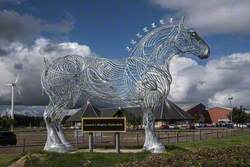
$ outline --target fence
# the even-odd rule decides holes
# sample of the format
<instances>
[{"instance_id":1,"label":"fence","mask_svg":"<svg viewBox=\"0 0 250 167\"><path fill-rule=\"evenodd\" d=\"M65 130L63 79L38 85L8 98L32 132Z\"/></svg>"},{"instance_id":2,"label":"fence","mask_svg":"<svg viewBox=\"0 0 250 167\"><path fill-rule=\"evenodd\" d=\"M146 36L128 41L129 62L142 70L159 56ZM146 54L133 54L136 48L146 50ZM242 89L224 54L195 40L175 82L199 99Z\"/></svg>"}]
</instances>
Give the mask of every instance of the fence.
<instances>
[{"instance_id":1,"label":"fence","mask_svg":"<svg viewBox=\"0 0 250 167\"><path fill-rule=\"evenodd\" d=\"M232 136L239 135L243 133L249 133L250 129L228 129L216 128L214 129L208 128L206 129L184 130L157 130L156 133L162 143L166 144L171 143L190 142L192 141L205 140L213 138L222 138L228 136ZM35 130L31 129L29 130L23 130L15 131L17 138L17 145L13 146L0 146L0 153L23 153L42 149L45 143L47 134L46 129L39 129ZM121 148L132 148L136 147L141 148L143 144L144 140L144 130L130 130L125 133L121 133L120 140L121 138ZM66 129L65 132L66 137L72 145L76 148L88 148L88 134L84 134L79 130ZM114 148L115 143L114 138L114 133L102 133L94 133L94 147L99 148Z\"/></svg>"}]
</instances>

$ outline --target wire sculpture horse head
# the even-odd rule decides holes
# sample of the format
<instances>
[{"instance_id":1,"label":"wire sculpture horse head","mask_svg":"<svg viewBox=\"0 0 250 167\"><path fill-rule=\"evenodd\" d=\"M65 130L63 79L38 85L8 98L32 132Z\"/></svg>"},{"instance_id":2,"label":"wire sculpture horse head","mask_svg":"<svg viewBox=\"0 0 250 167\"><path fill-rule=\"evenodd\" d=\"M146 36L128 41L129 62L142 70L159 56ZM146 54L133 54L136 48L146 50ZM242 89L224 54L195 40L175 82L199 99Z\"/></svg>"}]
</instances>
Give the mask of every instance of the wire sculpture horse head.
<instances>
[{"instance_id":1,"label":"wire sculpture horse head","mask_svg":"<svg viewBox=\"0 0 250 167\"><path fill-rule=\"evenodd\" d=\"M153 24L155 28L151 31L149 33L147 28L147 33L136 45L136 41L132 40L135 46L132 50L129 46L130 57L136 56L137 57L148 57L150 61L154 60L160 64L164 63L169 62L168 58L174 54L175 55L192 54L199 57L199 58L203 59L208 57L210 53L210 49L206 43L194 30L186 28L184 25L184 16L179 23L175 25L173 24L167 25L161 24L157 29L154 23Z\"/></svg>"},{"instance_id":2,"label":"wire sculpture horse head","mask_svg":"<svg viewBox=\"0 0 250 167\"><path fill-rule=\"evenodd\" d=\"M169 68L169 64L172 57L176 55L184 56L190 54L197 56L202 59L209 57L209 47L199 35L193 30L184 27L184 18L179 23L167 25L161 20L158 28L154 22L150 32L146 26L143 30L146 33L144 37L139 33L136 35L140 41L130 40L133 47L125 47L129 52L129 56L124 60L110 60L105 58L93 57L83 57L76 55L69 55L57 58L50 62L45 59L45 67L41 79L42 87L51 100L44 113L44 117L47 129L47 141L44 149L48 151L66 152L72 148L64 137L61 125L61 121L67 113L66 108L74 106L78 99L83 93L96 100L101 100L109 101L113 103L122 102L126 105L140 105L143 112L143 123L145 130L145 138L144 149L157 153L162 152L166 149L160 142L155 134L154 123L154 117L153 113L154 107L162 101L166 99L170 90L170 85L172 80Z\"/></svg>"}]
</instances>

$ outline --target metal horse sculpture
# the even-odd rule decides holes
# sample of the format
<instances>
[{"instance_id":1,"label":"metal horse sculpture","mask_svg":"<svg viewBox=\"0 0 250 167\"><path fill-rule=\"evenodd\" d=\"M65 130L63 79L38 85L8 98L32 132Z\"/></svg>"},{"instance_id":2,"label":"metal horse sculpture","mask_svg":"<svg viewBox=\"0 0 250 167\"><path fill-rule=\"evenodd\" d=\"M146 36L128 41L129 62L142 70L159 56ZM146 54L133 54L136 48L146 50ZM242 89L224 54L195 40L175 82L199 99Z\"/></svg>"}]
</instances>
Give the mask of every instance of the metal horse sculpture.
<instances>
[{"instance_id":1,"label":"metal horse sculpture","mask_svg":"<svg viewBox=\"0 0 250 167\"><path fill-rule=\"evenodd\" d=\"M146 27L143 32L147 32L143 37L138 32L137 37L141 39L137 43L133 39L131 42L135 48L126 47L130 55L124 60L112 60L96 57L83 57L76 55L69 55L55 59L54 61L49 62L45 59L45 68L42 74L41 82L44 90L50 98L50 102L44 113L44 118L47 128L47 141L44 149L48 151L66 152L72 149L71 145L67 142L62 131L61 122L63 118L67 113L66 109L75 105L82 93L86 94L96 99L100 99L112 102L122 102L128 105L141 105L143 113L143 123L145 130L145 138L144 149L149 150L154 153L160 153L165 151L165 147L160 142L155 133L154 124L154 119L153 108L168 96L172 79L169 69L169 64L172 57L176 55L182 56L188 53L203 59L209 57L209 47L201 38L197 33L192 30L184 27L183 18L179 23L167 25L161 20L159 26L152 24L153 29L150 32Z\"/></svg>"}]
</instances>

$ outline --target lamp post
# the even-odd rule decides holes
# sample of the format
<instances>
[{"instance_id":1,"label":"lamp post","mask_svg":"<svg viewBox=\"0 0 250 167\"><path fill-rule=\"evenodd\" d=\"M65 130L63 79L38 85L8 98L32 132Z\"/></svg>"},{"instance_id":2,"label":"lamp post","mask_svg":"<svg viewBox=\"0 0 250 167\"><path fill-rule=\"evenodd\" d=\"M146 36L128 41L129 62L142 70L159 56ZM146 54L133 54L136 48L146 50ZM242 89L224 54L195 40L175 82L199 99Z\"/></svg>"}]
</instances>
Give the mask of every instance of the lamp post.
<instances>
[{"instance_id":1,"label":"lamp post","mask_svg":"<svg viewBox=\"0 0 250 167\"><path fill-rule=\"evenodd\" d=\"M230 103L231 109L232 107L231 116L231 121L233 124L233 108L232 103L233 97L228 97L228 99Z\"/></svg>"}]
</instances>

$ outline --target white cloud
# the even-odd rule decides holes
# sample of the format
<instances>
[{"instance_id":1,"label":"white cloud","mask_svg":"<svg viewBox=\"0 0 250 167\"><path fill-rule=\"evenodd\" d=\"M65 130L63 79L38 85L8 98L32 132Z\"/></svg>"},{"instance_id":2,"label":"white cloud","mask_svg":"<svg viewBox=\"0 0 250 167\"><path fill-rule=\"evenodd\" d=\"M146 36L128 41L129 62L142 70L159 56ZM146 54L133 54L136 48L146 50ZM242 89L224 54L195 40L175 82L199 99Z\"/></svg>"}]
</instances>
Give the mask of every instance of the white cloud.
<instances>
[{"instance_id":1,"label":"white cloud","mask_svg":"<svg viewBox=\"0 0 250 167\"><path fill-rule=\"evenodd\" d=\"M250 33L250 0L211 0L207 1L199 0L151 0L156 4L168 10L175 11L177 15L185 15L187 24L194 28L198 29L204 33L211 33L215 34L222 33Z\"/></svg>"},{"instance_id":2,"label":"white cloud","mask_svg":"<svg viewBox=\"0 0 250 167\"><path fill-rule=\"evenodd\" d=\"M170 67L173 77L173 81L169 97L173 100L179 102L202 102L207 103L212 106L229 106L228 97L233 96L234 98L233 103L236 105L243 105L250 108L250 101L248 97L250 97L250 79L249 75L250 69L250 53L238 53L230 55L217 59L211 60L204 66L199 65L193 60L189 58L179 57L174 58L171 63Z\"/></svg>"},{"instance_id":3,"label":"white cloud","mask_svg":"<svg viewBox=\"0 0 250 167\"><path fill-rule=\"evenodd\" d=\"M74 42L54 43L47 39L41 38L36 40L34 44L30 46L17 42L10 43L5 49L5 56L0 57L0 77L1 75L0 84L0 101L9 101L11 92L10 88L3 85L5 84L14 81L16 76L19 74L20 76L20 81L19 85L23 91L22 97L17 97L17 101L21 102L30 103L42 103L46 100L45 96L41 96L42 91L41 90L40 77L43 66L43 57L54 58L60 56L64 56L70 54L76 54L82 56L89 56L92 54L90 49L88 46L79 44Z\"/></svg>"},{"instance_id":4,"label":"white cloud","mask_svg":"<svg viewBox=\"0 0 250 167\"><path fill-rule=\"evenodd\" d=\"M250 53L236 53L218 59L208 60L207 65L199 65L195 60L185 57L174 57L170 66L170 70L173 77L169 98L177 102L202 102L207 103L212 106L229 106L228 96L234 96L233 104L238 105L242 104L246 107L250 107L248 97L250 97L250 79L249 75L250 67ZM89 56L93 54L88 46L79 44L74 42L56 43L44 38L41 38L36 40L34 44L30 46L17 42L13 42L5 48L5 56L0 57L0 102L9 101L11 90L3 84L13 81L18 73L20 76L20 86L23 91L23 97L17 96L17 101L29 103L44 103L46 96L41 96L41 92L40 77L43 66L43 57L52 58L69 54L77 54L83 56Z\"/></svg>"}]
</instances>

